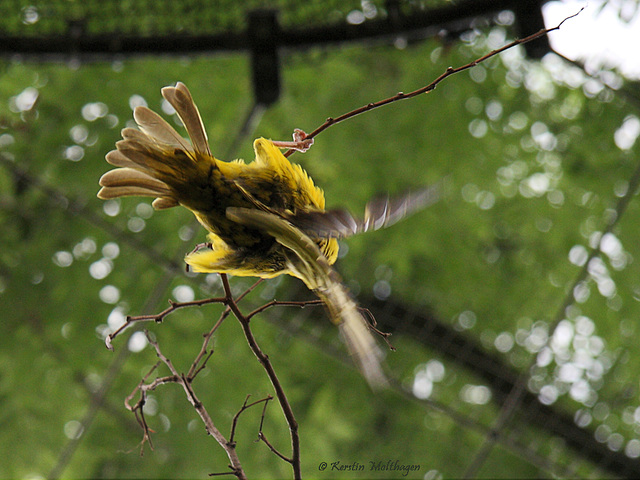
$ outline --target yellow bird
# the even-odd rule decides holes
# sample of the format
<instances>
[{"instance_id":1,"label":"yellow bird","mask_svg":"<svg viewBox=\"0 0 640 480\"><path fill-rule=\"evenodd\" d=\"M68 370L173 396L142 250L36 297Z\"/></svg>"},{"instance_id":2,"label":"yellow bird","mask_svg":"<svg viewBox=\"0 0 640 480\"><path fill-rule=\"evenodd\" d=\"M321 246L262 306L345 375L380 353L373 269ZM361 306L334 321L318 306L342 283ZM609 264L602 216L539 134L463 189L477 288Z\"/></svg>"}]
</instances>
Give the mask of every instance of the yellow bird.
<instances>
[{"instance_id":1,"label":"yellow bird","mask_svg":"<svg viewBox=\"0 0 640 480\"><path fill-rule=\"evenodd\" d=\"M370 327L332 265L337 260L338 248L337 238L391 225L407 214L434 202L439 197L438 188L424 189L397 199L382 197L369 203L363 220L357 220L345 210L325 211L324 194L301 167L290 162L279 149L292 147L304 151L313 143L298 129L292 142L275 142L262 138L254 140L255 160L248 164L241 160L226 162L212 156L201 117L187 87L179 82L176 86L162 88L162 95L174 107L190 137L190 144L156 113L143 106L135 107L134 118L140 129L125 128L115 150L106 155L106 161L117 167L101 176L98 198L109 199L126 196L154 196L153 208L164 209L181 205L192 211L200 223L208 230L209 248L196 250L184 258L195 272L212 272L268 278L287 273L302 280L327 306L333 323L338 325L356 363L370 384L377 388L388 383L381 364L383 355L372 334Z\"/></svg>"}]
</instances>

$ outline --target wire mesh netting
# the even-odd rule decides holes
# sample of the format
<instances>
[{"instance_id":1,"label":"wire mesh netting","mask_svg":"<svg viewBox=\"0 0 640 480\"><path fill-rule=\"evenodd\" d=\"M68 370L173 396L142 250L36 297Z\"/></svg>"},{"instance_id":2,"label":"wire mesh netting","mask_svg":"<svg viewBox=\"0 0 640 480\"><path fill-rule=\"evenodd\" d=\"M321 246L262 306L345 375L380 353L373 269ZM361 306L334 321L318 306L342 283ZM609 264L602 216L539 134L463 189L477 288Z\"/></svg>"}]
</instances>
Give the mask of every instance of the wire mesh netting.
<instances>
[{"instance_id":1,"label":"wire mesh netting","mask_svg":"<svg viewBox=\"0 0 640 480\"><path fill-rule=\"evenodd\" d=\"M318 1L298 2L294 0L271 1L265 0L249 0L245 2L224 1L208 2L190 0L181 2L127 1L116 0L77 2L47 0L39 2L7 1L0 6L0 30L5 35L31 36L36 35L62 35L67 34L71 24L81 22L86 34L131 34L148 36L174 34L193 35L243 32L247 27L247 12L258 9L273 9L279 11L280 21L284 28L327 25L342 23L351 15L350 22L355 23L386 15L385 1L380 0L363 2L357 1ZM428 2L399 2L399 6L405 11L443 6L450 3L444 0L432 0Z\"/></svg>"}]
</instances>

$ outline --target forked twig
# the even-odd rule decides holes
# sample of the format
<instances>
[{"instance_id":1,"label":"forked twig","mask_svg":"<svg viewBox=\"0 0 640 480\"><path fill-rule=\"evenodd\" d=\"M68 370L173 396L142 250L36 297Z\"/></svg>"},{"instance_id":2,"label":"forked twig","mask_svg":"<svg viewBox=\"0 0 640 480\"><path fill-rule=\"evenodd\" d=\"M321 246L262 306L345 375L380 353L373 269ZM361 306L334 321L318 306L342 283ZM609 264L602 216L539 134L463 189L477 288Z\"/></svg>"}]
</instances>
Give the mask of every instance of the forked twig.
<instances>
[{"instance_id":1,"label":"forked twig","mask_svg":"<svg viewBox=\"0 0 640 480\"><path fill-rule=\"evenodd\" d=\"M191 367L186 377L192 380L206 365L211 356L214 351L207 352L208 346L216 330L217 330L224 320L231 312L230 308L227 306L221 314L219 319L209 331L203 335L204 339L200 351L194 360ZM259 285L265 280L261 278L255 282L236 299L236 303L240 302L243 299Z\"/></svg>"},{"instance_id":2,"label":"forked twig","mask_svg":"<svg viewBox=\"0 0 640 480\"><path fill-rule=\"evenodd\" d=\"M261 403L264 403L264 407L263 410L259 430L259 434L262 430L262 428L267 405L273 398L271 395L256 401L249 404L248 405L248 401L251 395L247 395L243 404L239 411L234 415L232 422L231 430L229 438L229 442L235 443L235 433L237 425L238 420L241 414L248 409L252 407Z\"/></svg>"},{"instance_id":3,"label":"forked twig","mask_svg":"<svg viewBox=\"0 0 640 480\"><path fill-rule=\"evenodd\" d=\"M385 332L377 328L377 322L372 312L367 308L362 307L358 307L359 310L367 320L368 326L373 332L380 336L384 340L388 347L392 351L396 351L396 349L390 341L389 338L393 333Z\"/></svg>"},{"instance_id":4,"label":"forked twig","mask_svg":"<svg viewBox=\"0 0 640 480\"><path fill-rule=\"evenodd\" d=\"M143 430L143 438L140 444L140 455L143 454L145 442L146 444L147 442L153 451L153 445L150 433L152 431L149 427L144 416L143 408L146 402L147 394L148 390L154 390L159 384L168 382L172 380L158 379L149 384L146 383L148 379L161 363L158 361L142 379L130 395L125 398L125 407L134 413L136 420ZM138 391L140 392L140 397L136 404L131 406L130 402Z\"/></svg>"}]
</instances>

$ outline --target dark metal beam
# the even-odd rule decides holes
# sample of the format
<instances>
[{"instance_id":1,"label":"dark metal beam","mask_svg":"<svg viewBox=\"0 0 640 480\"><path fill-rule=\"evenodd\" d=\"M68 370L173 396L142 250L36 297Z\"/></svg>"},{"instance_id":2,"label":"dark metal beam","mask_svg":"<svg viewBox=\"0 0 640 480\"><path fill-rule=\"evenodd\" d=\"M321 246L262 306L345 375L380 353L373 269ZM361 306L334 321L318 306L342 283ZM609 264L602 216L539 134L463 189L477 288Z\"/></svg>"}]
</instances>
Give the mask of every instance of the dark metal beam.
<instances>
[{"instance_id":1,"label":"dark metal beam","mask_svg":"<svg viewBox=\"0 0 640 480\"><path fill-rule=\"evenodd\" d=\"M471 28L478 18L489 19L502 10L512 10L516 15L516 27L523 36L543 28L540 6L548 0L466 0L442 7L426 10L416 10L408 14L401 13L398 1L389 1L387 17L365 21L355 26L346 22L327 26L307 25L279 30L273 40L277 48L297 48L357 41L384 39L392 39L400 35L415 38L427 38L443 31L460 32ZM19 56L36 60L67 60L74 57L83 60L107 60L124 56L147 55L165 55L208 54L225 51L252 50L255 37L251 31L252 25L244 32L228 32L210 35L173 34L154 36L144 36L113 33L107 34L88 34L83 27L83 21L71 21L65 35L25 36L0 35L0 56ZM545 37L532 51L537 58L548 50L548 42Z\"/></svg>"}]
</instances>

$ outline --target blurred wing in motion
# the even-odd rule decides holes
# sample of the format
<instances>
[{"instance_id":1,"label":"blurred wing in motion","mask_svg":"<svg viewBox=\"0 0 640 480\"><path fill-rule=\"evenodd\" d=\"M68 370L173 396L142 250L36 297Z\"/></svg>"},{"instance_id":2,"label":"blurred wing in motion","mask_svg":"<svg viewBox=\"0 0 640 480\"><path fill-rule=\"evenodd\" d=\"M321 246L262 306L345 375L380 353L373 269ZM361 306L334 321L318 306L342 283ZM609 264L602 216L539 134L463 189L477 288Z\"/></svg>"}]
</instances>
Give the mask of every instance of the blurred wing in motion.
<instances>
[{"instance_id":1,"label":"blurred wing in motion","mask_svg":"<svg viewBox=\"0 0 640 480\"><path fill-rule=\"evenodd\" d=\"M255 209L228 207L226 212L229 219L246 226L268 232L282 245L288 249L288 268L291 274L303 280L309 289L315 292L328 308L332 322L338 326L354 360L372 388L381 388L387 386L388 382L381 365L383 354L365 320L348 290L343 284L339 275L330 265L314 241L288 221L275 214Z\"/></svg>"},{"instance_id":2,"label":"blurred wing in motion","mask_svg":"<svg viewBox=\"0 0 640 480\"><path fill-rule=\"evenodd\" d=\"M437 202L442 197L443 181L432 186L409 192L396 197L385 195L375 197L366 204L364 218L356 219L347 209L335 209L322 212L318 211L301 211L285 217L297 227L313 238L339 238L351 236L359 233L386 228L398 222L404 218Z\"/></svg>"}]
</instances>

